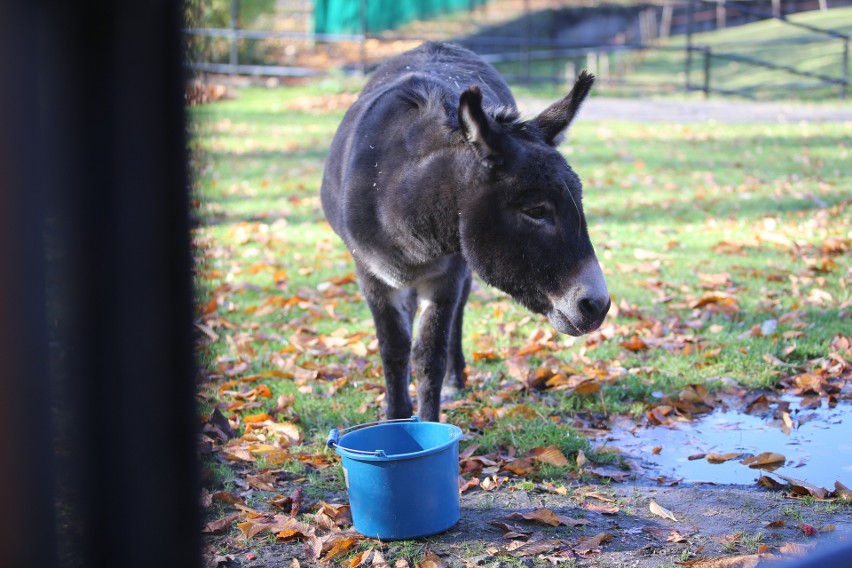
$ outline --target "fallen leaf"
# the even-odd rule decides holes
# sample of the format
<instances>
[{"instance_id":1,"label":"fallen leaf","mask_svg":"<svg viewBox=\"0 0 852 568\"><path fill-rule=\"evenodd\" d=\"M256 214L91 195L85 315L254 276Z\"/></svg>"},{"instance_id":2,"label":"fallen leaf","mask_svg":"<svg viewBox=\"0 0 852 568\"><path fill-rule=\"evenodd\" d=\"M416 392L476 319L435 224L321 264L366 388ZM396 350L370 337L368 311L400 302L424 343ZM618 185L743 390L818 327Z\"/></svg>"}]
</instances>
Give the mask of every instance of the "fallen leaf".
<instances>
[{"instance_id":1,"label":"fallen leaf","mask_svg":"<svg viewBox=\"0 0 852 568\"><path fill-rule=\"evenodd\" d=\"M711 453L705 455L706 460L710 463L719 464L717 463L722 463L742 457L742 452L730 452L732 453L717 454Z\"/></svg>"},{"instance_id":2,"label":"fallen leaf","mask_svg":"<svg viewBox=\"0 0 852 568\"><path fill-rule=\"evenodd\" d=\"M371 566L375 566L378 568L387 568L389 565L379 550L376 550L373 556Z\"/></svg>"},{"instance_id":3,"label":"fallen leaf","mask_svg":"<svg viewBox=\"0 0 852 568\"><path fill-rule=\"evenodd\" d=\"M774 479L770 477L766 476L762 476L756 481L759 485L773 489L777 489L783 487L783 485Z\"/></svg>"},{"instance_id":4,"label":"fallen leaf","mask_svg":"<svg viewBox=\"0 0 852 568\"><path fill-rule=\"evenodd\" d=\"M290 496L291 502L290 516L296 517L299 513L301 509L303 500L303 490L301 485L296 487Z\"/></svg>"},{"instance_id":5,"label":"fallen leaf","mask_svg":"<svg viewBox=\"0 0 852 568\"><path fill-rule=\"evenodd\" d=\"M530 451L529 455L532 459L557 466L568 466L568 460L561 450L555 445L550 446L537 448Z\"/></svg>"},{"instance_id":6,"label":"fallen leaf","mask_svg":"<svg viewBox=\"0 0 852 568\"><path fill-rule=\"evenodd\" d=\"M785 520L781 519L779 520L773 521L767 524L766 524L764 528L771 529L776 529L783 528L785 525Z\"/></svg>"},{"instance_id":7,"label":"fallen leaf","mask_svg":"<svg viewBox=\"0 0 852 568\"><path fill-rule=\"evenodd\" d=\"M838 497L844 500L848 501L852 501L852 491L839 481L835 481L835 492Z\"/></svg>"},{"instance_id":8,"label":"fallen leaf","mask_svg":"<svg viewBox=\"0 0 852 568\"><path fill-rule=\"evenodd\" d=\"M613 539L613 535L609 533L603 532L595 535L587 539L581 539L578 545L572 549L577 553L583 555L587 555L598 550L601 545L612 540Z\"/></svg>"},{"instance_id":9,"label":"fallen leaf","mask_svg":"<svg viewBox=\"0 0 852 568\"><path fill-rule=\"evenodd\" d=\"M611 505L591 503L583 504L583 508L587 510L598 512L605 515L614 515L618 513L619 509L617 506Z\"/></svg>"},{"instance_id":10,"label":"fallen leaf","mask_svg":"<svg viewBox=\"0 0 852 568\"><path fill-rule=\"evenodd\" d=\"M762 468L772 466L781 466L786 460L785 456L781 454L772 452L765 452L755 456L749 457L742 460L742 464L747 465L751 468Z\"/></svg>"},{"instance_id":11,"label":"fallen leaf","mask_svg":"<svg viewBox=\"0 0 852 568\"><path fill-rule=\"evenodd\" d=\"M444 568L445 564L441 557L431 552L429 552L421 561L417 563L415 568Z\"/></svg>"},{"instance_id":12,"label":"fallen leaf","mask_svg":"<svg viewBox=\"0 0 852 568\"><path fill-rule=\"evenodd\" d=\"M759 565L760 559L759 555L756 554L752 555L742 555L710 559L702 559L688 565L693 567L710 568L753 568Z\"/></svg>"},{"instance_id":13,"label":"fallen leaf","mask_svg":"<svg viewBox=\"0 0 852 568\"><path fill-rule=\"evenodd\" d=\"M583 451L579 449L577 455L576 459L576 463L578 468L582 469L583 467L587 462L588 461Z\"/></svg>"},{"instance_id":14,"label":"fallen leaf","mask_svg":"<svg viewBox=\"0 0 852 568\"><path fill-rule=\"evenodd\" d=\"M356 537L348 536L337 540L328 552L322 558L320 562L327 563L337 559L345 555L357 544L358 540Z\"/></svg>"},{"instance_id":15,"label":"fallen leaf","mask_svg":"<svg viewBox=\"0 0 852 568\"><path fill-rule=\"evenodd\" d=\"M584 519L576 519L555 513L551 510L547 509L539 509L528 513L512 513L509 517L547 524L555 527L560 525L571 526L578 526L588 524L588 521Z\"/></svg>"},{"instance_id":16,"label":"fallen leaf","mask_svg":"<svg viewBox=\"0 0 852 568\"><path fill-rule=\"evenodd\" d=\"M247 415L242 418L243 422L247 424L255 424L260 422L269 421L273 420L269 414L265 413L259 413L261 414Z\"/></svg>"},{"instance_id":17,"label":"fallen leaf","mask_svg":"<svg viewBox=\"0 0 852 568\"><path fill-rule=\"evenodd\" d=\"M794 556L798 557L807 555L816 544L808 544L788 543L780 547L778 551L781 554L785 556Z\"/></svg>"},{"instance_id":18,"label":"fallen leaf","mask_svg":"<svg viewBox=\"0 0 852 568\"><path fill-rule=\"evenodd\" d=\"M648 344L639 337L634 335L630 340L623 341L619 343L620 346L630 351L637 352L649 349L648 348Z\"/></svg>"},{"instance_id":19,"label":"fallen leaf","mask_svg":"<svg viewBox=\"0 0 852 568\"><path fill-rule=\"evenodd\" d=\"M805 496L812 496L821 499L825 499L828 495L828 490L815 486L804 481L779 474L775 473L772 474L787 482L794 494Z\"/></svg>"},{"instance_id":20,"label":"fallen leaf","mask_svg":"<svg viewBox=\"0 0 852 568\"><path fill-rule=\"evenodd\" d=\"M203 533L216 534L224 534L230 527L234 521L242 516L242 513L235 513L218 520L209 522L202 530Z\"/></svg>"},{"instance_id":21,"label":"fallen leaf","mask_svg":"<svg viewBox=\"0 0 852 568\"><path fill-rule=\"evenodd\" d=\"M649 508L651 512L655 515L677 522L677 520L673 513L659 505L652 499L649 504Z\"/></svg>"},{"instance_id":22,"label":"fallen leaf","mask_svg":"<svg viewBox=\"0 0 852 568\"><path fill-rule=\"evenodd\" d=\"M799 528L801 529L802 533L809 537L816 535L817 531L815 527L811 525L806 523L802 523Z\"/></svg>"}]
</instances>

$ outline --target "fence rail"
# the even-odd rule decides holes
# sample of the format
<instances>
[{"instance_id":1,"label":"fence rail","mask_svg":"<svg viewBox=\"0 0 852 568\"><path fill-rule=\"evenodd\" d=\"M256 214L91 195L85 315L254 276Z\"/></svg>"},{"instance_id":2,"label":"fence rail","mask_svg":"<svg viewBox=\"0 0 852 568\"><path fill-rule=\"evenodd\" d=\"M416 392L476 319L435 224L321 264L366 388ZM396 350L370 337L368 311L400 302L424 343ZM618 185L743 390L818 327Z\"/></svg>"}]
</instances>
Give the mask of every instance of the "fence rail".
<instances>
[{"instance_id":1,"label":"fence rail","mask_svg":"<svg viewBox=\"0 0 852 568\"><path fill-rule=\"evenodd\" d=\"M846 100L849 88L849 52L850 36L841 32L791 20L785 14L766 12L733 0L682 0L679 4L682 13L673 12L672 3L638 13L639 37L628 42L591 45L561 40L557 37L536 37L530 30L530 22L521 22L518 35L492 35L449 38L441 33L411 34L388 33L376 34L360 34L318 33L238 29L235 17L230 28L191 28L183 31L189 37L225 40L229 43L229 61L190 62L189 67L197 72L285 77L312 77L326 75L331 68L298 64L290 65L241 62L237 46L240 41L275 41L310 46L323 46L330 49L348 44L351 56L346 71L364 74L376 60L377 53L387 54L388 50L381 47L418 41L451 39L481 53L486 60L496 65L517 66L516 70L502 73L511 81L526 83L556 83L569 80L567 70L576 68L583 58L598 71L602 84L616 87L647 86L647 82L631 80L622 73L610 74L610 57L638 57L651 52L683 52L683 76L678 89L685 92L703 92L706 97L716 94L754 98L757 91L774 89L770 84L728 88L713 74L718 62L730 62L782 72L791 76L818 81L818 85L792 84L787 90L800 91L818 87L840 87L838 97ZM779 39L765 43L777 46L840 42L839 77L733 51L758 44L748 42L705 45L693 43L696 23L715 19L718 25L744 15L752 18L771 19L822 37ZM667 36L673 24L685 29L685 46L669 46L658 44L656 37ZM656 81L661 90L671 91L678 81ZM549 73L533 73L533 67L545 68L548 61L552 62Z\"/></svg>"}]
</instances>

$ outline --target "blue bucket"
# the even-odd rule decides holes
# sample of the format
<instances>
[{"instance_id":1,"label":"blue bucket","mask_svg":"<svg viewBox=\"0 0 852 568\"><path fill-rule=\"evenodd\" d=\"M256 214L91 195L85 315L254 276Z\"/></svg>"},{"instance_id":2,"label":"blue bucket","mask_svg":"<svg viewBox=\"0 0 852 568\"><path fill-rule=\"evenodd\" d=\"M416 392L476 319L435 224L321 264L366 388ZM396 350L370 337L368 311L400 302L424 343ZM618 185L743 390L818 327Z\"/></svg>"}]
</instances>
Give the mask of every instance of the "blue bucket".
<instances>
[{"instance_id":1,"label":"blue bucket","mask_svg":"<svg viewBox=\"0 0 852 568\"><path fill-rule=\"evenodd\" d=\"M368 537L386 540L395 540L423 537L446 531L455 525L460 517L458 474L458 443L462 435L461 429L453 425L434 422L420 422L416 416L409 419L364 424L340 431L331 430L326 444L341 456L355 530Z\"/></svg>"}]
</instances>

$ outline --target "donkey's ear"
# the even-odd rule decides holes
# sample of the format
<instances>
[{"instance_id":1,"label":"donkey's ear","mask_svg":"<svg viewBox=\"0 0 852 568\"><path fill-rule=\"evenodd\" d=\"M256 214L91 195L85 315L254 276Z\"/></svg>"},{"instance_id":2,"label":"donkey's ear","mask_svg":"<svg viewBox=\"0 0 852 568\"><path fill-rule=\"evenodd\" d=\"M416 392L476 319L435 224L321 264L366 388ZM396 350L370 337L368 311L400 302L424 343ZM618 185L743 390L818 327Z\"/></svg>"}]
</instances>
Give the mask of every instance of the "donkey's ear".
<instances>
[{"instance_id":1,"label":"donkey's ear","mask_svg":"<svg viewBox=\"0 0 852 568\"><path fill-rule=\"evenodd\" d=\"M482 107L482 94L479 86L473 85L461 94L458 113L458 120L460 128L467 142L476 148L482 158L491 161L497 161L497 153L495 141L496 136L491 127L489 120Z\"/></svg>"},{"instance_id":2,"label":"donkey's ear","mask_svg":"<svg viewBox=\"0 0 852 568\"><path fill-rule=\"evenodd\" d=\"M580 74L568 95L559 101L553 104L543 111L532 121L544 134L548 144L555 146L561 143L565 133L576 115L582 103L590 91L595 79L593 75L584 70Z\"/></svg>"}]
</instances>

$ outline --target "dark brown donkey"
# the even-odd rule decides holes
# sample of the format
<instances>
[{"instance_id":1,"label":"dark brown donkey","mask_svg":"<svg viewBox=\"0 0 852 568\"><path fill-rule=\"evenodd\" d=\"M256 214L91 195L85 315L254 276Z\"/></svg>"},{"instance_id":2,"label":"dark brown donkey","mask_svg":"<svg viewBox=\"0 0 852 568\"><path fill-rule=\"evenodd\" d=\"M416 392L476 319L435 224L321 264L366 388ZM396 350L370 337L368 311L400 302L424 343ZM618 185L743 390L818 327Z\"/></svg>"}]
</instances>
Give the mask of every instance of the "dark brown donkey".
<instances>
[{"instance_id":1,"label":"dark brown donkey","mask_svg":"<svg viewBox=\"0 0 852 568\"><path fill-rule=\"evenodd\" d=\"M468 50L450 44L428 43L390 60L380 66L344 118L333 140L320 191L326 217L353 255L361 288L374 317L386 380L386 417L407 418L413 413L408 388L412 369L418 383L418 416L423 420L439 420L441 390L463 388L465 360L462 350L462 321L473 272L535 313L545 314L556 330L576 336L598 329L610 307L608 290L587 231L581 200L581 181L556 148L593 84L594 77L582 72L569 94L530 121L521 121L510 89L494 68ZM412 330L418 306L422 309L412 350Z\"/></svg>"}]
</instances>

